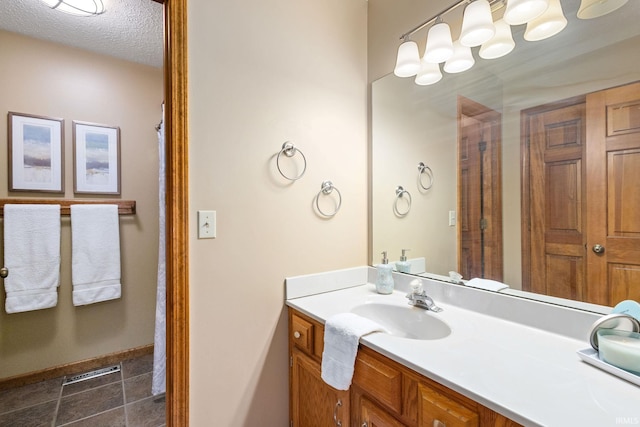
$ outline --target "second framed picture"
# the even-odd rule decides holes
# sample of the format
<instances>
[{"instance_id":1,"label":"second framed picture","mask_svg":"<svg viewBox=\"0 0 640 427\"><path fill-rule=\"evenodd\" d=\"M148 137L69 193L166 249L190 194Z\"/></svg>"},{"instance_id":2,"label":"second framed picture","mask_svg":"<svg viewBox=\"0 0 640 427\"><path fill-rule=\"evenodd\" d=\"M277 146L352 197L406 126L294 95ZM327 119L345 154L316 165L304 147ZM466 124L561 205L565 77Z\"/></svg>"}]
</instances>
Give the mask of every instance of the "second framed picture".
<instances>
[{"instance_id":1,"label":"second framed picture","mask_svg":"<svg viewBox=\"0 0 640 427\"><path fill-rule=\"evenodd\" d=\"M109 126L85 122L73 121L74 184L74 194L120 194L120 127Z\"/></svg>"}]
</instances>

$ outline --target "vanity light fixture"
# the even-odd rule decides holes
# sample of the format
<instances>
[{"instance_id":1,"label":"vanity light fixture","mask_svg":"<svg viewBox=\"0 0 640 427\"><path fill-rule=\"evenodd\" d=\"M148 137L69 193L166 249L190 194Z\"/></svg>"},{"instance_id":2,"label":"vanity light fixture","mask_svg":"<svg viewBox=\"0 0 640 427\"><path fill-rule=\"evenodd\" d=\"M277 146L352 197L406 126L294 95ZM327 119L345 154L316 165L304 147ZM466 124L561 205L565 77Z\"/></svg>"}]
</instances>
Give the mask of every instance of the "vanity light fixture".
<instances>
[{"instance_id":1,"label":"vanity light fixture","mask_svg":"<svg viewBox=\"0 0 640 427\"><path fill-rule=\"evenodd\" d=\"M423 57L422 62L422 66L420 70L417 74L415 79L415 83L419 85L428 85L436 83L442 79L442 75L439 64L427 62Z\"/></svg>"},{"instance_id":2,"label":"vanity light fixture","mask_svg":"<svg viewBox=\"0 0 640 427\"><path fill-rule=\"evenodd\" d=\"M421 63L417 44L413 41L405 38L403 43L399 46L397 56L396 65L394 70L394 74L399 77L410 77L416 75L420 69Z\"/></svg>"},{"instance_id":3,"label":"vanity light fixture","mask_svg":"<svg viewBox=\"0 0 640 427\"><path fill-rule=\"evenodd\" d=\"M449 25L438 17L435 24L430 28L427 37L424 58L427 62L437 64L445 61L450 58L453 53L453 44Z\"/></svg>"},{"instance_id":4,"label":"vanity light fixture","mask_svg":"<svg viewBox=\"0 0 640 427\"><path fill-rule=\"evenodd\" d=\"M466 6L464 12L460 37L459 41L463 46L472 47L479 46L493 37L496 31L493 21L490 3L486 0L476 0Z\"/></svg>"},{"instance_id":5,"label":"vanity light fixture","mask_svg":"<svg viewBox=\"0 0 640 427\"><path fill-rule=\"evenodd\" d=\"M515 45L511 30L511 26L501 19L494 23L496 30L495 36L480 46L479 52L479 56L484 59L495 59L506 55L514 49Z\"/></svg>"},{"instance_id":6,"label":"vanity light fixture","mask_svg":"<svg viewBox=\"0 0 640 427\"><path fill-rule=\"evenodd\" d=\"M459 40L454 43L454 52L450 59L447 60L444 65L444 71L448 73L458 73L463 72L469 69L474 65L475 61L472 54L470 47L462 45Z\"/></svg>"},{"instance_id":7,"label":"vanity light fixture","mask_svg":"<svg viewBox=\"0 0 640 427\"><path fill-rule=\"evenodd\" d=\"M52 9L73 15L80 16L92 16L99 15L105 12L106 9L102 0L40 0Z\"/></svg>"},{"instance_id":8,"label":"vanity light fixture","mask_svg":"<svg viewBox=\"0 0 640 427\"><path fill-rule=\"evenodd\" d=\"M517 25L524 24L543 14L548 7L549 1L547 0L507 0L506 7L503 18L509 25Z\"/></svg>"},{"instance_id":9,"label":"vanity light fixture","mask_svg":"<svg viewBox=\"0 0 640 427\"><path fill-rule=\"evenodd\" d=\"M605 15L614 11L626 4L628 0L582 0L576 16L580 19L593 19Z\"/></svg>"},{"instance_id":10,"label":"vanity light fixture","mask_svg":"<svg viewBox=\"0 0 640 427\"><path fill-rule=\"evenodd\" d=\"M567 24L567 20L563 13L560 0L549 0L549 6L545 12L538 17L528 22L524 34L524 39L528 41L537 41L545 39L557 34L565 28Z\"/></svg>"}]
</instances>

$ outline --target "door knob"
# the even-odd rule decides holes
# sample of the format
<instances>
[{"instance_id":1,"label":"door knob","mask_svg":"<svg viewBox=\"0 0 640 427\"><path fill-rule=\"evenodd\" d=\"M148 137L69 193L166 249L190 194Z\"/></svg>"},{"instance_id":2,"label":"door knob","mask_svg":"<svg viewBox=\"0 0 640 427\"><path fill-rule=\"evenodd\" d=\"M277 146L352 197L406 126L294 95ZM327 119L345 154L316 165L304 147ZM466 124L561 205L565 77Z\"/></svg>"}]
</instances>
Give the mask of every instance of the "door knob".
<instances>
[{"instance_id":1,"label":"door knob","mask_svg":"<svg viewBox=\"0 0 640 427\"><path fill-rule=\"evenodd\" d=\"M594 253L595 253L599 254L604 253L605 249L602 245L598 244L595 244L592 249Z\"/></svg>"}]
</instances>

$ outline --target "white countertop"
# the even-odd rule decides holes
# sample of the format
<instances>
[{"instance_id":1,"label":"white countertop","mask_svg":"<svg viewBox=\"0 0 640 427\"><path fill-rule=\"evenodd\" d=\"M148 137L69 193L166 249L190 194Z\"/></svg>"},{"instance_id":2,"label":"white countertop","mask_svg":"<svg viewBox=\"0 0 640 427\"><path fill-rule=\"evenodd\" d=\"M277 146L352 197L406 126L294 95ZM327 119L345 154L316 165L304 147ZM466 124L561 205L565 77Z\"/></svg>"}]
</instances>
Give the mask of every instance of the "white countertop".
<instances>
[{"instance_id":1,"label":"white countertop","mask_svg":"<svg viewBox=\"0 0 640 427\"><path fill-rule=\"evenodd\" d=\"M439 301L434 294L435 301L445 311L430 314L439 318L450 326L452 333L445 338L434 340L416 340L396 337L385 333L375 333L361 338L361 343L410 368L524 425L597 427L627 425L640 425L640 387L605 372L580 360L576 351L590 347L587 338L579 339L486 314L474 309L461 308L449 301L446 289ZM332 315L349 311L353 306L368 302L381 302L406 306L405 291L396 290L392 295L378 295L373 284L365 280L359 286L351 269L351 283L343 284L349 288L340 289L340 280L334 280L329 288L314 289L315 294L307 296L302 292L288 292L287 305L296 309L323 323ZM475 290L477 298L510 298ZM505 300L507 304L513 305L515 300ZM577 318L575 322L584 323L584 319Z\"/></svg>"}]
</instances>

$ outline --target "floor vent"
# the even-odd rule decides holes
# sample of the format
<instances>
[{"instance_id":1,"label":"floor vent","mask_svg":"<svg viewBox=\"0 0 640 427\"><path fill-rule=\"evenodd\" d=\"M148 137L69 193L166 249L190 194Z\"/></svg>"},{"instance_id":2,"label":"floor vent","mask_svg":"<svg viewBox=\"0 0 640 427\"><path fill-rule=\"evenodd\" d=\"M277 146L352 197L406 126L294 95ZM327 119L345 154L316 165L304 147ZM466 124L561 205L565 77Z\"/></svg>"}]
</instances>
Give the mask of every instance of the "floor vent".
<instances>
[{"instance_id":1,"label":"floor vent","mask_svg":"<svg viewBox=\"0 0 640 427\"><path fill-rule=\"evenodd\" d=\"M92 379L106 375L119 372L121 371L120 365L114 365L114 366L103 368L73 376L73 377L66 378L62 385L68 385Z\"/></svg>"}]
</instances>

